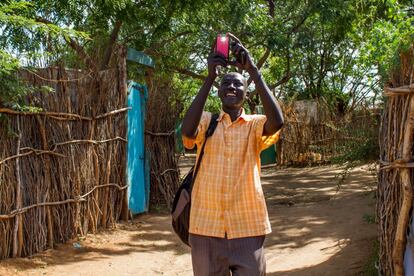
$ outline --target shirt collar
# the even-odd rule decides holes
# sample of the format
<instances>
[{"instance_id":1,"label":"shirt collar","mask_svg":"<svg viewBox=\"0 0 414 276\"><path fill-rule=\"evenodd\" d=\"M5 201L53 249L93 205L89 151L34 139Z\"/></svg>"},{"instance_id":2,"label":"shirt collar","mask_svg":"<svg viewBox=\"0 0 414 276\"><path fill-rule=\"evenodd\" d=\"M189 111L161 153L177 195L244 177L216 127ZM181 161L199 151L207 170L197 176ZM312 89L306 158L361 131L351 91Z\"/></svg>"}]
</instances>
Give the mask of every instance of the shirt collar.
<instances>
[{"instance_id":1,"label":"shirt collar","mask_svg":"<svg viewBox=\"0 0 414 276\"><path fill-rule=\"evenodd\" d=\"M247 114L245 112L244 108L242 108L242 113L238 119L236 121L240 119L240 118L244 120L245 121L249 121L253 118ZM218 118L217 121L221 121L225 115L230 116L227 113L222 110L221 110Z\"/></svg>"}]
</instances>

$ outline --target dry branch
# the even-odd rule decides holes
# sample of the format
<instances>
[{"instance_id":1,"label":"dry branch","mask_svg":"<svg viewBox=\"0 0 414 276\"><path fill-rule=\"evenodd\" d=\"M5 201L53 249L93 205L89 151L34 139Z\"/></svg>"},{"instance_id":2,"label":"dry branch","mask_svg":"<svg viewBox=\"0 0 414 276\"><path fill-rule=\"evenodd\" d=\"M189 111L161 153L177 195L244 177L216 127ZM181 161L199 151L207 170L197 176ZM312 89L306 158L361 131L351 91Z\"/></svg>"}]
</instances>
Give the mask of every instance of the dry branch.
<instances>
[{"instance_id":1,"label":"dry branch","mask_svg":"<svg viewBox=\"0 0 414 276\"><path fill-rule=\"evenodd\" d=\"M106 113L93 117L87 117L76 114L71 113L53 112L34 112L16 111L11 109L5 108L0 108L0 113L8 114L13 115L43 115L48 116L54 119L65 120L82 120L91 121L95 119L100 119L117 114L123 112L124 112L130 109L129 107L125 107L127 108L123 108Z\"/></svg>"},{"instance_id":2,"label":"dry branch","mask_svg":"<svg viewBox=\"0 0 414 276\"><path fill-rule=\"evenodd\" d=\"M384 93L382 93L386 96L401 96L414 93L414 85L410 85L408 86L404 86L396 88L385 87Z\"/></svg>"},{"instance_id":3,"label":"dry branch","mask_svg":"<svg viewBox=\"0 0 414 276\"><path fill-rule=\"evenodd\" d=\"M81 76L81 77L73 79L55 79L45 78L38 74L33 71L26 68L23 68L21 69L35 76L40 79L45 81L54 83L65 82L77 82L83 80L83 79L88 78L92 76L92 72L90 72Z\"/></svg>"},{"instance_id":4,"label":"dry branch","mask_svg":"<svg viewBox=\"0 0 414 276\"><path fill-rule=\"evenodd\" d=\"M29 152L21 154L14 155L6 158L2 160L0 160L0 164L5 163L7 161L18 158L24 156L30 155L31 154L35 152L30 151L32 152Z\"/></svg>"},{"instance_id":5,"label":"dry branch","mask_svg":"<svg viewBox=\"0 0 414 276\"><path fill-rule=\"evenodd\" d=\"M164 171L159 175L161 176L168 172L171 172L169 171L178 173L180 172L176 169L168 169Z\"/></svg>"},{"instance_id":6,"label":"dry branch","mask_svg":"<svg viewBox=\"0 0 414 276\"><path fill-rule=\"evenodd\" d=\"M5 108L0 108L0 113L3 113L13 115L26 115L24 116L33 115L41 115L57 117L65 117L74 118L78 120L88 120L88 121L92 120L92 118L86 117L76 114L65 113L57 112L34 112L16 111L11 109Z\"/></svg>"},{"instance_id":7,"label":"dry branch","mask_svg":"<svg viewBox=\"0 0 414 276\"><path fill-rule=\"evenodd\" d=\"M21 148L21 152L22 151L28 150L30 153L34 153L35 155L48 154L60 157L67 157L66 155L62 154L49 150L41 150L28 147L23 147L25 148Z\"/></svg>"},{"instance_id":8,"label":"dry branch","mask_svg":"<svg viewBox=\"0 0 414 276\"><path fill-rule=\"evenodd\" d=\"M94 117L94 119L99 119L104 118L108 116L114 115L119 113L124 112L131 109L130 107L126 107L121 109L116 110L103 114L99 115Z\"/></svg>"},{"instance_id":9,"label":"dry branch","mask_svg":"<svg viewBox=\"0 0 414 276\"><path fill-rule=\"evenodd\" d=\"M378 169L383 170L384 170L396 168L414 168L414 162L407 162L401 159L399 159L392 162L388 162L380 160L380 164L382 166Z\"/></svg>"},{"instance_id":10,"label":"dry branch","mask_svg":"<svg viewBox=\"0 0 414 276\"><path fill-rule=\"evenodd\" d=\"M204 81L207 77L206 76L195 73L187 69L181 68L175 67L177 68L174 68L176 72L177 72L184 75L190 76L190 77ZM219 83L216 81L212 84L217 88L219 87Z\"/></svg>"},{"instance_id":11,"label":"dry branch","mask_svg":"<svg viewBox=\"0 0 414 276\"><path fill-rule=\"evenodd\" d=\"M127 188L128 186L129 185L121 186L119 185L114 183L111 183L107 184L96 186L90 191L83 195L72 199L68 199L60 201L52 202L45 202L33 204L22 208L16 209L7 214L0 215L0 220L9 219L14 217L17 215L24 213L33 208L39 207L60 205L70 203L75 203L83 201L86 201L86 197L88 196L94 191L99 188L102 188L111 186L115 187L119 190L123 190Z\"/></svg>"},{"instance_id":12,"label":"dry branch","mask_svg":"<svg viewBox=\"0 0 414 276\"><path fill-rule=\"evenodd\" d=\"M70 144L89 143L97 145L98 144L106 143L112 141L119 140L124 142L127 143L127 139L121 137L117 137L115 138L98 141L94 140L75 140L58 143L53 144L52 146L52 150L43 150L35 149L27 147L20 149L23 150L30 150L27 152L11 156L8 157L2 160L0 160L0 164L4 163L7 161L24 156L26 156L34 153L34 154L38 155L43 154L49 154L61 157L66 157L68 156L58 153L54 152L58 146L66 145Z\"/></svg>"},{"instance_id":13,"label":"dry branch","mask_svg":"<svg viewBox=\"0 0 414 276\"><path fill-rule=\"evenodd\" d=\"M96 145L109 142L111 141L115 141L118 140L127 143L127 139L120 137L115 137L115 138L98 141L96 140L74 140L58 143L53 144L52 146L52 150L54 150L59 146L71 144L88 143L94 144Z\"/></svg>"},{"instance_id":14,"label":"dry branch","mask_svg":"<svg viewBox=\"0 0 414 276\"><path fill-rule=\"evenodd\" d=\"M145 134L148 134L154 136L170 136L174 134L175 132L175 130L170 131L165 133L156 133L146 130L145 129Z\"/></svg>"},{"instance_id":15,"label":"dry branch","mask_svg":"<svg viewBox=\"0 0 414 276\"><path fill-rule=\"evenodd\" d=\"M19 238L19 231L22 231L22 227L20 218L18 215L15 219L15 223L13 233L13 250L12 257L15 257L14 258L19 256L19 248L22 241ZM21 192L22 188L21 183L20 161L18 157L16 160L16 183L17 181L16 194L15 202L17 208L20 208L22 203ZM21 138L20 123L18 119L17 121L17 129L18 133L17 148L16 152L20 152L21 142Z\"/></svg>"},{"instance_id":16,"label":"dry branch","mask_svg":"<svg viewBox=\"0 0 414 276\"><path fill-rule=\"evenodd\" d=\"M396 275L400 276L404 276L404 269L403 262L406 243L406 234L408 223L410 219L410 212L413 202L413 189L410 177L411 173L409 168L400 168L400 177L403 191L402 202L400 209L395 237L395 243L393 251L393 256L394 270ZM412 119L414 116L414 95L410 95L408 113L408 117L404 129L404 136L402 152L402 159L407 163L412 161L413 136L414 124Z\"/></svg>"}]
</instances>

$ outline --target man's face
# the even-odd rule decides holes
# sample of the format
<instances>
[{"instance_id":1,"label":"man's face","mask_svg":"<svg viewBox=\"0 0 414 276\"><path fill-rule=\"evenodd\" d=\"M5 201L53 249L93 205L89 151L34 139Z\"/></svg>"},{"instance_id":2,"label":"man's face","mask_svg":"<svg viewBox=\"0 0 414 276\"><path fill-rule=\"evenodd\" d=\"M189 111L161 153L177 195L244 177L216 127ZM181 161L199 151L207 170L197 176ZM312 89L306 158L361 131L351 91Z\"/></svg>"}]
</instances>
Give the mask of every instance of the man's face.
<instances>
[{"instance_id":1,"label":"man's face","mask_svg":"<svg viewBox=\"0 0 414 276\"><path fill-rule=\"evenodd\" d=\"M218 93L224 107L231 109L237 109L241 108L244 102L246 94L245 80L241 74L235 73L231 73L225 75L222 80Z\"/></svg>"}]
</instances>

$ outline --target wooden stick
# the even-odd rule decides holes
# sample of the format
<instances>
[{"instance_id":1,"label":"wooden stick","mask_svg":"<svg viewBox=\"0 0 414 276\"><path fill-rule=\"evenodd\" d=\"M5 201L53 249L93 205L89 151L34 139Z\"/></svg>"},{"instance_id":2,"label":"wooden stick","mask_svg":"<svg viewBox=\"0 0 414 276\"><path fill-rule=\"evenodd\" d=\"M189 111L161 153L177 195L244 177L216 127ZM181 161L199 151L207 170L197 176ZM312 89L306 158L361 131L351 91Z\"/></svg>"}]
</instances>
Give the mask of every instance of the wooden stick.
<instances>
[{"instance_id":1,"label":"wooden stick","mask_svg":"<svg viewBox=\"0 0 414 276\"><path fill-rule=\"evenodd\" d=\"M40 79L45 81L58 83L61 82L76 82L88 77L89 77L92 75L92 71L88 71L90 72L86 74L79 78L75 79L66 79L68 80L62 79L51 79L45 78L41 76L33 71L22 67L21 69L35 76Z\"/></svg>"},{"instance_id":2,"label":"wooden stick","mask_svg":"<svg viewBox=\"0 0 414 276\"><path fill-rule=\"evenodd\" d=\"M0 108L0 113L3 113L13 115L23 115L27 116L32 115L41 115L52 116L69 117L73 117L79 120L87 120L89 121L93 119L89 117L80 116L82 115L68 113L54 112L34 112L16 111L11 109L5 108Z\"/></svg>"},{"instance_id":3,"label":"wooden stick","mask_svg":"<svg viewBox=\"0 0 414 276\"><path fill-rule=\"evenodd\" d=\"M167 133L154 133L150 131L146 130L145 129L145 134L148 134L154 136L170 136L175 133L175 130L173 130Z\"/></svg>"},{"instance_id":4,"label":"wooden stick","mask_svg":"<svg viewBox=\"0 0 414 276\"><path fill-rule=\"evenodd\" d=\"M14 258L18 257L19 248L22 241L19 240L19 231L21 231L20 218L20 216L16 216L15 219L15 223L13 233L13 248L12 257ZM16 205L16 209L22 208L21 207L21 202L22 204L21 195L21 185L20 164L20 160L18 157L16 160L16 183L17 183L15 199ZM16 121L17 121L17 129L18 135L17 144L17 148L16 152L20 151L21 140L20 123L20 118L18 117Z\"/></svg>"},{"instance_id":5,"label":"wooden stick","mask_svg":"<svg viewBox=\"0 0 414 276\"><path fill-rule=\"evenodd\" d=\"M71 199L53 202L45 202L33 204L22 208L16 209L12 211L8 214L2 215L0 215L0 220L8 219L12 218L29 210L36 207L52 206L65 204L70 203L74 203L86 201L85 197L92 193L95 189L112 186L117 188L118 190L122 190L126 189L129 185L121 186L120 185L113 183L107 183L109 184L98 185L100 186L95 186L92 190L81 196Z\"/></svg>"},{"instance_id":6,"label":"wooden stick","mask_svg":"<svg viewBox=\"0 0 414 276\"><path fill-rule=\"evenodd\" d=\"M26 152L28 153L19 154L8 157L2 160L0 160L0 164L1 164L9 160L18 158L20 157L29 155L33 153L34 152Z\"/></svg>"},{"instance_id":7,"label":"wooden stick","mask_svg":"<svg viewBox=\"0 0 414 276\"><path fill-rule=\"evenodd\" d=\"M414 93L414 85L410 85L408 86L403 86L395 88L385 87L384 89L384 93L382 93L386 96L401 96Z\"/></svg>"},{"instance_id":8,"label":"wooden stick","mask_svg":"<svg viewBox=\"0 0 414 276\"><path fill-rule=\"evenodd\" d=\"M167 169L161 173L160 176L161 176L170 171L178 173L179 172L175 169Z\"/></svg>"},{"instance_id":9,"label":"wooden stick","mask_svg":"<svg viewBox=\"0 0 414 276\"><path fill-rule=\"evenodd\" d=\"M30 151L23 153L11 156L8 157L2 160L0 160L0 164L4 163L7 161L24 156L26 156L34 153L34 154L38 155L43 154L48 154L55 155L61 157L66 157L68 156L58 153L55 152L57 146L79 143L86 143L99 144L108 142L118 140L125 142L127 142L127 139L118 136L114 138L99 141L93 140L75 140L58 143L52 145L52 150L44 150L36 149L28 147L21 148L21 150L30 150Z\"/></svg>"},{"instance_id":10,"label":"wooden stick","mask_svg":"<svg viewBox=\"0 0 414 276\"><path fill-rule=\"evenodd\" d=\"M49 192L51 187L51 163L50 156L46 155L45 157L44 155L45 172L44 170L45 175L44 180L46 187L46 191L44 197L47 200L45 201L49 200L50 196ZM50 207L48 206L46 210L47 226L48 232L47 230L48 244L49 248L53 248L54 246L54 242L53 227ZM48 145L46 135L46 130L43 122L39 115L35 116L35 117L39 125L39 129L41 137L42 144L43 150L44 151L48 152Z\"/></svg>"},{"instance_id":11,"label":"wooden stick","mask_svg":"<svg viewBox=\"0 0 414 276\"><path fill-rule=\"evenodd\" d=\"M382 170L396 168L414 168L414 162L407 162L403 160L399 159L392 162L388 162L380 160L381 167L378 169Z\"/></svg>"},{"instance_id":12,"label":"wooden stick","mask_svg":"<svg viewBox=\"0 0 414 276\"><path fill-rule=\"evenodd\" d=\"M124 112L132 108L126 107L116 110L93 117L87 117L76 114L71 113L53 112L34 112L18 111L7 108L0 108L0 113L8 114L13 115L22 115L27 116L38 115L42 115L47 116L54 119L63 120L85 120L90 121L98 119L100 119L120 113Z\"/></svg>"},{"instance_id":13,"label":"wooden stick","mask_svg":"<svg viewBox=\"0 0 414 276\"><path fill-rule=\"evenodd\" d=\"M19 222L20 228L19 226L18 236L19 244L18 249L17 256L22 256L23 246L24 248L23 231L23 219L22 215L20 215L18 216L19 220Z\"/></svg>"},{"instance_id":14,"label":"wooden stick","mask_svg":"<svg viewBox=\"0 0 414 276\"><path fill-rule=\"evenodd\" d=\"M58 146L66 145L71 144L82 143L86 143L99 144L108 142L116 140L120 140L124 142L127 142L127 139L117 136L117 137L109 139L99 141L95 140L75 140L58 143L53 144L52 148L54 149Z\"/></svg>"},{"instance_id":15,"label":"wooden stick","mask_svg":"<svg viewBox=\"0 0 414 276\"><path fill-rule=\"evenodd\" d=\"M403 195L402 203L398 217L397 229L396 229L394 246L392 256L393 254L393 264L395 275L400 276L404 276L404 269L403 262L406 243L406 233L410 215L410 210L412 206L413 194L412 184L410 178L411 173L409 168L400 168L400 178L402 187ZM412 152L414 121L410 118L414 118L414 95L410 95L409 103L408 116L406 120L404 131L404 136L402 154L402 159L408 163L412 161L411 151Z\"/></svg>"},{"instance_id":16,"label":"wooden stick","mask_svg":"<svg viewBox=\"0 0 414 276\"><path fill-rule=\"evenodd\" d=\"M119 78L118 81L118 85L119 95L124 95L125 99L126 98L128 97L127 76L127 67L126 63L127 49L125 46L120 46L119 48L118 63L117 62L118 74ZM125 190L122 195L122 203L121 216L122 220L127 221L129 216L129 209L128 204L129 206L128 198L128 194Z\"/></svg>"},{"instance_id":17,"label":"wooden stick","mask_svg":"<svg viewBox=\"0 0 414 276\"><path fill-rule=\"evenodd\" d=\"M53 151L47 150L42 150L36 149L29 147L23 147L25 148L21 148L21 152L22 151L28 150L30 152L36 154L34 155L48 154L66 158L67 156L63 154L58 153Z\"/></svg>"},{"instance_id":18,"label":"wooden stick","mask_svg":"<svg viewBox=\"0 0 414 276\"><path fill-rule=\"evenodd\" d=\"M103 198L103 202L102 200L103 206L103 210L101 221L101 225L106 228L107 224L107 216L108 204L109 192L109 188L105 188L103 194L104 192ZM111 170L112 149L112 148L113 147L108 147L109 149L108 148L109 153L107 162L105 180L107 182L109 182Z\"/></svg>"},{"instance_id":19,"label":"wooden stick","mask_svg":"<svg viewBox=\"0 0 414 276\"><path fill-rule=\"evenodd\" d=\"M94 117L93 119L98 119L105 118L105 117L120 113L127 111L131 109L131 107L127 107L117 110L115 110L110 112L99 115Z\"/></svg>"},{"instance_id":20,"label":"wooden stick","mask_svg":"<svg viewBox=\"0 0 414 276\"><path fill-rule=\"evenodd\" d=\"M7 161L14 159L32 154L40 155L43 154L49 154L61 157L67 157L67 156L62 154L47 150L48 151L35 149L25 147L24 150L30 149L30 151L25 153L14 155L6 158L2 160L0 160L0 164L4 163ZM23 150L22 148L21 150Z\"/></svg>"}]
</instances>

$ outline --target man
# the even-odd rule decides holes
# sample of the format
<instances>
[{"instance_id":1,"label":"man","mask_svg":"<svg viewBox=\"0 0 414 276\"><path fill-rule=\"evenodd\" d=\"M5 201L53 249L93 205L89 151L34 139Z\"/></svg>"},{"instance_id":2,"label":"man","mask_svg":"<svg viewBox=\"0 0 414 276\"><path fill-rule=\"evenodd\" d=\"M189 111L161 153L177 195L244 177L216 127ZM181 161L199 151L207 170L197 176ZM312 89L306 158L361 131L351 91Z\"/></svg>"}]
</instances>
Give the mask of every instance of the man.
<instances>
[{"instance_id":1,"label":"man","mask_svg":"<svg viewBox=\"0 0 414 276\"><path fill-rule=\"evenodd\" d=\"M231 271L233 275L265 275L265 261L263 247L265 235L271 232L266 205L260 181L260 152L277 141L279 137L279 130L283 125L283 116L279 105L274 99L247 50L235 36L229 34L236 43L231 49L236 57L237 62L227 62L220 54L212 53L208 58L208 75L198 94L193 101L183 120L182 129L184 145L190 149L197 145L198 153L205 139L205 133L208 127L212 114L203 110L209 92L217 76L217 66L227 67L228 63L236 66L240 70L246 70L254 82L264 108L265 115L246 115L242 106L246 96L247 82L240 73L225 74L221 82L218 93L222 103L222 108L214 134L207 140L202 161L192 191L189 239L191 250L194 275L229 275Z\"/></svg>"}]
</instances>

